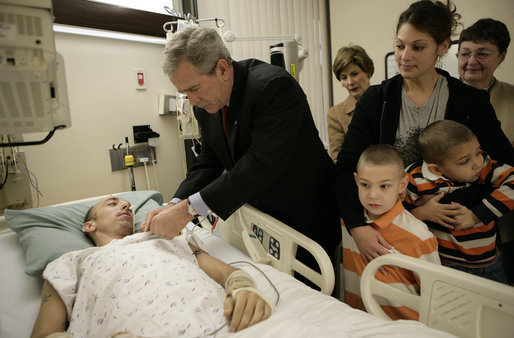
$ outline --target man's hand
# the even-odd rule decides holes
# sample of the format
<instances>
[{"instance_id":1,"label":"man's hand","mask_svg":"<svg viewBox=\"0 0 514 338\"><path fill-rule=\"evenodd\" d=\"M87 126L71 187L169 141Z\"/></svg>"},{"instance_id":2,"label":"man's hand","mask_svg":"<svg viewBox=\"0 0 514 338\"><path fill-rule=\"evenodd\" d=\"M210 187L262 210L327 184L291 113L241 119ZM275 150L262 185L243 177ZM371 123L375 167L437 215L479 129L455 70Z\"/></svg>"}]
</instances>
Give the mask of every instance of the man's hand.
<instances>
[{"instance_id":1,"label":"man's hand","mask_svg":"<svg viewBox=\"0 0 514 338\"><path fill-rule=\"evenodd\" d=\"M423 221L427 220L439 224L452 230L462 222L455 216L463 215L464 211L464 208L461 204L453 202L449 204L443 204L438 202L445 196L444 192L437 195L433 195L428 199L425 197L423 201L416 202L417 207L410 212L417 218Z\"/></svg>"},{"instance_id":2,"label":"man's hand","mask_svg":"<svg viewBox=\"0 0 514 338\"><path fill-rule=\"evenodd\" d=\"M361 226L351 229L351 234L358 248L365 263L366 264L375 258L388 253L387 249L391 249L393 248L383 237L380 233L372 227L367 225L365 226Z\"/></svg>"},{"instance_id":3,"label":"man's hand","mask_svg":"<svg viewBox=\"0 0 514 338\"><path fill-rule=\"evenodd\" d=\"M188 222L192 221L193 217L188 212L187 200L184 200L177 204L170 204L162 208L149 211L140 227L140 231L144 232L146 231L150 231L156 235L163 238L171 239L181 232Z\"/></svg>"},{"instance_id":4,"label":"man's hand","mask_svg":"<svg viewBox=\"0 0 514 338\"><path fill-rule=\"evenodd\" d=\"M464 206L463 207L463 214L455 216L456 221L460 222L459 223L456 227L455 225L455 230L461 230L469 228L480 222L480 221L471 210Z\"/></svg>"},{"instance_id":5,"label":"man's hand","mask_svg":"<svg viewBox=\"0 0 514 338\"><path fill-rule=\"evenodd\" d=\"M224 303L224 316L228 317L232 316L229 332L236 332L244 329L268 318L271 313L271 308L257 293L247 290L241 290L234 296L227 296Z\"/></svg>"}]
</instances>

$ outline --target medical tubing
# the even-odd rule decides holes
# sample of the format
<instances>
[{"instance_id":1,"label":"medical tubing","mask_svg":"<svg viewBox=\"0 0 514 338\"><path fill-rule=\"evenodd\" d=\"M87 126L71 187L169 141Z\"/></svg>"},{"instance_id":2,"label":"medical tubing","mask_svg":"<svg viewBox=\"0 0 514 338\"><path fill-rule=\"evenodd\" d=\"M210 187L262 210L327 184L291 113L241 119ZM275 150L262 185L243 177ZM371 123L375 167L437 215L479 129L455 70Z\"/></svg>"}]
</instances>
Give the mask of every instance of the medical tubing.
<instances>
[{"instance_id":1,"label":"medical tubing","mask_svg":"<svg viewBox=\"0 0 514 338\"><path fill-rule=\"evenodd\" d=\"M277 306L280 299L280 294L278 290L275 285L274 285L266 274L258 267L252 263L247 261L237 261L233 262L227 264L233 266L237 264L248 264L259 272L260 272L271 286L276 294L276 300L274 303L275 308ZM212 336L216 334L222 329L229 323L228 319L226 323L225 323L217 329L212 332L207 334L207 336ZM205 217L201 221L195 222L193 228L189 231L193 232L199 223L201 223L208 216L203 216ZM209 254L207 251L205 253Z\"/></svg>"},{"instance_id":2,"label":"medical tubing","mask_svg":"<svg viewBox=\"0 0 514 338\"><path fill-rule=\"evenodd\" d=\"M247 264L249 265L261 273L272 287L276 294L277 298L274 304L276 307L280 299L280 294L278 291L278 290L268 277L262 270L252 263L247 261L234 261L236 262L227 263L231 266L233 266L237 264Z\"/></svg>"},{"instance_id":3,"label":"medical tubing","mask_svg":"<svg viewBox=\"0 0 514 338\"><path fill-rule=\"evenodd\" d=\"M280 298L280 294L275 286L268 277L262 270L252 263L251 262L243 261L234 261L236 262L228 263L230 266L234 266L236 264L247 264L249 265L261 273L272 287L274 290L277 296L276 300L274 305L277 306L278 303ZM214 331L206 335L211 336L212 336L216 334L222 329L229 323L228 319L227 322ZM193 229L191 231L195 229L193 227Z\"/></svg>"},{"instance_id":4,"label":"medical tubing","mask_svg":"<svg viewBox=\"0 0 514 338\"><path fill-rule=\"evenodd\" d=\"M146 179L147 183L148 190L150 190L150 182L149 180L147 167L146 162L143 162L144 166Z\"/></svg>"},{"instance_id":5,"label":"medical tubing","mask_svg":"<svg viewBox=\"0 0 514 338\"><path fill-rule=\"evenodd\" d=\"M152 162L153 167L154 179L156 187L156 191L160 191L159 190L158 182L156 172L156 167L155 162Z\"/></svg>"},{"instance_id":6,"label":"medical tubing","mask_svg":"<svg viewBox=\"0 0 514 338\"><path fill-rule=\"evenodd\" d=\"M153 167L154 178L156 187L156 191L160 191L159 190L158 182L156 172L155 148L152 148L150 152L151 160Z\"/></svg>"},{"instance_id":7,"label":"medical tubing","mask_svg":"<svg viewBox=\"0 0 514 338\"><path fill-rule=\"evenodd\" d=\"M246 261L236 261L234 262L228 263L228 265L233 266L237 264L247 264L249 265L261 273L271 286L275 292L277 297L277 298L274 305L276 306L278 303L280 299L280 294L278 290L265 273L258 267L254 264L250 262ZM202 220L197 220L197 222L194 222L194 226L191 230L193 233L198 224L202 222L208 216L204 216ZM219 331L219 329L215 331Z\"/></svg>"},{"instance_id":8,"label":"medical tubing","mask_svg":"<svg viewBox=\"0 0 514 338\"><path fill-rule=\"evenodd\" d=\"M134 159L133 155L129 155L129 146L128 137L125 137L126 149L125 164L128 168L129 170L129 178L131 186L131 191L136 191L135 181L133 171Z\"/></svg>"}]
</instances>

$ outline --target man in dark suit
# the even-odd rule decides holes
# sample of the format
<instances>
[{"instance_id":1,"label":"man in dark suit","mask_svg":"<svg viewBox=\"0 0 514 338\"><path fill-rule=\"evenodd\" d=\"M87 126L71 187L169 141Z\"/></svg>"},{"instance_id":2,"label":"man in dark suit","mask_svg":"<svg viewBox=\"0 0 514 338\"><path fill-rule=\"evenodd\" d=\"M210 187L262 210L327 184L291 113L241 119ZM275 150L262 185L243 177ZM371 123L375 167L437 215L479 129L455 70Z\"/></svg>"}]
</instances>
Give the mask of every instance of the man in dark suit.
<instances>
[{"instance_id":1,"label":"man in dark suit","mask_svg":"<svg viewBox=\"0 0 514 338\"><path fill-rule=\"evenodd\" d=\"M317 241L333 259L337 244L341 241L341 232L335 196L332 185L334 166L318 135L305 94L295 79L283 69L254 59L239 62L233 61L222 40L214 29L200 27L185 29L175 34L165 47L162 68L178 91L187 95L192 105L202 133L202 147L196 163L191 169L175 194L171 205L148 214L142 228L163 237L173 238L194 216L214 214L225 220L242 205L248 203ZM300 260L312 265L299 255Z\"/></svg>"}]
</instances>

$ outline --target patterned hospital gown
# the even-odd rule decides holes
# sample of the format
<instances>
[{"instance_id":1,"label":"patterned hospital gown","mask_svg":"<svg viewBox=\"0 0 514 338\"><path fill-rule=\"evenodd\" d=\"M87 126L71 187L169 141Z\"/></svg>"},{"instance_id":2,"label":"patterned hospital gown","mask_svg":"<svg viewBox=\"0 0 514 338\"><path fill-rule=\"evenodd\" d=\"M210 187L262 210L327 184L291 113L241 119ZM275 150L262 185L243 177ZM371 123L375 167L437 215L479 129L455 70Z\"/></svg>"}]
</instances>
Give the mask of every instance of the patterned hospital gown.
<instances>
[{"instance_id":1,"label":"patterned hospital gown","mask_svg":"<svg viewBox=\"0 0 514 338\"><path fill-rule=\"evenodd\" d=\"M223 315L224 289L201 270L191 250L183 236L170 240L161 239L149 233L139 233L119 240L115 240L103 247L94 247L65 254L48 265L43 275L56 289L65 303L70 323L68 332L77 337L105 337L121 331L129 331L137 335L148 337L186 337L201 336L214 331L227 322Z\"/></svg>"}]
</instances>

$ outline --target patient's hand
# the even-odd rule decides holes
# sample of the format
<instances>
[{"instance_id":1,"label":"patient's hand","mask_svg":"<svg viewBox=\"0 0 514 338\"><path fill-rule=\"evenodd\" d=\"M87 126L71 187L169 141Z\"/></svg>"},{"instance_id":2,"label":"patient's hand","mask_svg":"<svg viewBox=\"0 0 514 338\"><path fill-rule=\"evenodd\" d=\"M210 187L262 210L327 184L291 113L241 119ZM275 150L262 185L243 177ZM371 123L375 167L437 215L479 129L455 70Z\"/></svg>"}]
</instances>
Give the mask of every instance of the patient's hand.
<instances>
[{"instance_id":1,"label":"patient's hand","mask_svg":"<svg viewBox=\"0 0 514 338\"><path fill-rule=\"evenodd\" d=\"M351 230L351 234L366 265L368 263L373 259L385 254L390 253L385 249L392 249L392 247L382 236L379 231L368 225L364 226L355 227ZM380 270L384 273L383 269Z\"/></svg>"},{"instance_id":2,"label":"patient's hand","mask_svg":"<svg viewBox=\"0 0 514 338\"><path fill-rule=\"evenodd\" d=\"M436 223L453 230L457 226L460 224L461 220L455 218L460 215L463 215L465 207L458 203L453 202L449 204L443 204L438 202L445 196L444 192L437 195L430 195L430 197L416 202L417 207L410 212L417 218L423 221L427 220Z\"/></svg>"},{"instance_id":3,"label":"patient's hand","mask_svg":"<svg viewBox=\"0 0 514 338\"><path fill-rule=\"evenodd\" d=\"M143 222L141 224L139 228L139 231L142 232L146 232L150 231L150 225L151 221L155 215L156 215L164 208L161 208L157 209L149 210L145 216L145 218Z\"/></svg>"},{"instance_id":4,"label":"patient's hand","mask_svg":"<svg viewBox=\"0 0 514 338\"><path fill-rule=\"evenodd\" d=\"M232 296L227 296L224 303L224 316L228 317L232 316L230 327L230 332L234 332L242 330L257 323L266 319L270 316L272 309L263 298L260 297L257 293L247 290L240 290L235 296L235 301Z\"/></svg>"},{"instance_id":5,"label":"patient's hand","mask_svg":"<svg viewBox=\"0 0 514 338\"><path fill-rule=\"evenodd\" d=\"M139 228L140 233L141 232L146 232L150 231L150 225L153 218L156 215L164 209L164 207L156 209L150 210L149 210L145 216L145 218L141 224ZM170 203L166 206L168 207L176 204L174 203Z\"/></svg>"},{"instance_id":6,"label":"patient's hand","mask_svg":"<svg viewBox=\"0 0 514 338\"><path fill-rule=\"evenodd\" d=\"M469 228L480 222L480 221L471 210L464 206L463 207L463 214L455 216L455 219L460 222L456 227L455 225L455 230L461 230Z\"/></svg>"},{"instance_id":7,"label":"patient's hand","mask_svg":"<svg viewBox=\"0 0 514 338\"><path fill-rule=\"evenodd\" d=\"M171 239L178 235L187 224L194 217L190 215L187 210L187 199L177 204L171 204L159 209L150 210L147 214L144 221L140 227L140 231L144 232L149 231L160 237L164 238Z\"/></svg>"}]
</instances>

